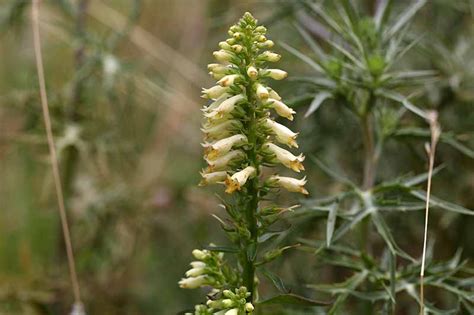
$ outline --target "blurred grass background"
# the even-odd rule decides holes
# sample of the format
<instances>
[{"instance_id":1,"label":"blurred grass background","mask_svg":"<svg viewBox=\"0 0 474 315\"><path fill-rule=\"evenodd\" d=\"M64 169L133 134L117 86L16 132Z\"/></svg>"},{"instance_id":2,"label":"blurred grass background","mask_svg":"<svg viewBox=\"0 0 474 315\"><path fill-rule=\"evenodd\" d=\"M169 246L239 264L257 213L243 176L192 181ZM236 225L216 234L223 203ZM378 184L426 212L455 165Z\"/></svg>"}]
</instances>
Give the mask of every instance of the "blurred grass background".
<instances>
[{"instance_id":1,"label":"blurred grass background","mask_svg":"<svg viewBox=\"0 0 474 315\"><path fill-rule=\"evenodd\" d=\"M84 301L90 314L173 314L199 302L201 293L178 289L177 283L188 265L191 249L224 239L210 214L219 211L213 189L198 189L199 171L203 167L200 129L200 88L214 84L205 71L218 42L226 37L226 29L246 11L250 11L269 28L269 38L306 50L292 23L303 18L292 1L224 0L68 1L42 1L41 28L46 77L55 134L59 149L68 209ZM29 1L0 0L0 314L66 314L71 302L64 251L40 109L29 19ZM440 110L443 129L461 134L468 147L474 148L473 73L472 61L473 53L473 22L471 1L437 1L429 4L415 21L414 30L443 45L447 52L445 56L424 50L412 55L406 64L439 70L446 86L428 86L422 103ZM298 118L302 152L317 155L357 179L360 174L361 150L357 126L347 114L327 106L308 119ZM434 191L440 196L474 209L474 166L472 158L447 146L441 146L438 163L445 163L446 168L434 182ZM460 247L464 248L464 256L472 258L474 251L473 219L437 212L431 224L436 231L436 253L442 257L449 257ZM382 179L408 173L422 173L426 168L422 141L411 140L389 143L380 172ZM422 213L416 212L393 228L400 234L400 244L416 252L420 247L405 239L421 238ZM336 191L340 188L308 161L309 188L314 198ZM284 262L276 267L292 282L319 278L316 271L307 262L302 269ZM303 64L277 46L275 50L284 56L279 66L293 75L311 74ZM286 100L305 93L301 88L287 81L277 86ZM316 237L325 233L318 222L309 222L306 232ZM460 45L469 46L457 60L453 53ZM292 264L310 260L296 253ZM358 1L370 11L375 1ZM88 4L83 12L76 10L81 1ZM409 5L410 1L400 1L397 5ZM283 196L283 203L292 203Z\"/></svg>"}]
</instances>

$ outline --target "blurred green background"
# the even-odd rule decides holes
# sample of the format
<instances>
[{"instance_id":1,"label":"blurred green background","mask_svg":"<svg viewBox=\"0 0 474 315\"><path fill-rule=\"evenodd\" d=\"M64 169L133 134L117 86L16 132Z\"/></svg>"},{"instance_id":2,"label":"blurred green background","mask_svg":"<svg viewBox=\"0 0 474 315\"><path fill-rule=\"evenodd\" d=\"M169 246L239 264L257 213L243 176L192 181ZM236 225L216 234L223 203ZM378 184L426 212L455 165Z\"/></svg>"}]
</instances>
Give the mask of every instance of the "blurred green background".
<instances>
[{"instance_id":1,"label":"blurred green background","mask_svg":"<svg viewBox=\"0 0 474 315\"><path fill-rule=\"evenodd\" d=\"M218 0L101 0L42 0L41 17L42 44L48 93L53 121L83 298L89 314L174 314L201 301L203 293L179 289L177 284L191 259L191 250L215 242L224 242L218 223L210 215L220 211L214 189L197 187L199 172L203 166L200 129L202 101L199 90L214 83L205 71L218 42L226 38L226 29L248 10L269 28L269 37L277 43L275 50L284 56L278 66L288 71L290 76L314 75L308 68L278 45L279 40L288 43L304 52L308 51L294 27L295 22L308 23L308 16L298 8L298 1ZM72 300L40 106L33 52L29 1L0 0L0 314L65 314L70 308ZM474 126L474 36L473 1L435 1L429 3L414 20L413 36L422 35L421 47L409 53L402 66L437 70L441 81L425 86L419 101L420 106L439 109L443 130L452 131L463 144L463 151L441 143L437 164L444 163L445 168L434 180L434 191L438 196L474 210L474 164L472 155ZM295 123L300 131L301 152L318 157L360 182L362 153L358 125L351 116L333 106L323 106L316 114L304 120L305 103L294 102L299 114ZM452 257L457 248L463 248L463 257L472 259L474 251L474 219L434 210L431 223L436 258ZM418 174L427 169L422 140L415 137L400 137L389 142L380 164L379 178L387 179L404 174ZM320 281L320 270L312 267L313 258L295 252L284 262L273 266L291 284ZM391 226L402 247L415 255L421 248L423 213L411 212ZM341 189L309 160L306 164L311 198L322 197ZM275 86L289 103L306 93L305 88L289 80ZM314 218L301 232L323 241L325 233L322 218ZM358 1L361 10L371 13L377 1ZM281 197L283 204L298 203L287 194ZM410 6L411 1L397 1L396 8ZM415 119L406 123L425 127L424 123ZM271 290L264 282L261 291Z\"/></svg>"}]
</instances>

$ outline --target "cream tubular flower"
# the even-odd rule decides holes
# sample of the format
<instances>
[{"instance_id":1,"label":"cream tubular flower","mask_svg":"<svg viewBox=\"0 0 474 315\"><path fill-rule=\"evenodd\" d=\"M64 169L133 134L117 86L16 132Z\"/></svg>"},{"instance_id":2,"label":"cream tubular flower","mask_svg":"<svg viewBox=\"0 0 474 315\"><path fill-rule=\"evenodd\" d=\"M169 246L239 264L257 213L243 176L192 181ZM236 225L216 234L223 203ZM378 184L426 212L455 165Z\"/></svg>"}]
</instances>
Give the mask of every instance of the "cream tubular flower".
<instances>
[{"instance_id":1,"label":"cream tubular flower","mask_svg":"<svg viewBox=\"0 0 474 315\"><path fill-rule=\"evenodd\" d=\"M293 120L293 114L297 113L292 109L282 102L278 100L271 98L269 98L268 101L271 102L271 106L274 108L278 115L286 118L291 121Z\"/></svg>"},{"instance_id":2,"label":"cream tubular flower","mask_svg":"<svg viewBox=\"0 0 474 315\"><path fill-rule=\"evenodd\" d=\"M237 172L231 176L228 176L225 181L226 188L225 192L230 194L237 190L240 190L242 186L246 183L249 178L253 177L256 173L256 169L252 166L248 166L242 170L238 172Z\"/></svg>"},{"instance_id":3,"label":"cream tubular flower","mask_svg":"<svg viewBox=\"0 0 474 315\"><path fill-rule=\"evenodd\" d=\"M268 51L263 52L265 53L260 54L258 58L262 60L272 62L276 62L280 60L281 56L281 55Z\"/></svg>"},{"instance_id":4,"label":"cream tubular flower","mask_svg":"<svg viewBox=\"0 0 474 315\"><path fill-rule=\"evenodd\" d=\"M249 66L251 67L248 67L247 71L247 75L253 80L255 80L258 76L258 70L253 66Z\"/></svg>"},{"instance_id":5,"label":"cream tubular flower","mask_svg":"<svg viewBox=\"0 0 474 315\"><path fill-rule=\"evenodd\" d=\"M205 267L198 267L190 269L185 273L186 277L195 277L200 276L204 274L205 274Z\"/></svg>"},{"instance_id":6,"label":"cream tubular flower","mask_svg":"<svg viewBox=\"0 0 474 315\"><path fill-rule=\"evenodd\" d=\"M191 267L194 268L203 268L207 266L206 263L205 263L201 261L194 261L190 263Z\"/></svg>"},{"instance_id":7,"label":"cream tubular flower","mask_svg":"<svg viewBox=\"0 0 474 315\"><path fill-rule=\"evenodd\" d=\"M234 110L236 103L237 103L245 99L245 95L239 94L229 98L224 101L216 108L209 113L206 113L205 116L213 120L222 118Z\"/></svg>"},{"instance_id":8,"label":"cream tubular flower","mask_svg":"<svg viewBox=\"0 0 474 315\"><path fill-rule=\"evenodd\" d=\"M226 137L232 133L232 131L238 130L242 128L242 126L243 126L241 122L237 120L227 120L217 125L209 124L205 124L201 130L204 134L206 138L210 138L217 139L224 137Z\"/></svg>"},{"instance_id":9,"label":"cream tubular flower","mask_svg":"<svg viewBox=\"0 0 474 315\"><path fill-rule=\"evenodd\" d=\"M210 254L208 250L204 250L194 249L192 252L192 254L195 258L199 260L203 260L209 257Z\"/></svg>"},{"instance_id":10,"label":"cream tubular flower","mask_svg":"<svg viewBox=\"0 0 474 315\"><path fill-rule=\"evenodd\" d=\"M247 137L241 134L237 134L230 137L219 140L212 144L207 145L206 151L206 155L209 160L217 159L217 157L227 153L235 146L240 145L247 143Z\"/></svg>"},{"instance_id":11,"label":"cream tubular flower","mask_svg":"<svg viewBox=\"0 0 474 315\"><path fill-rule=\"evenodd\" d=\"M230 61L233 57L234 56L230 53L226 51L221 49L221 50L213 52L213 56L220 62L226 62Z\"/></svg>"},{"instance_id":12,"label":"cream tubular flower","mask_svg":"<svg viewBox=\"0 0 474 315\"><path fill-rule=\"evenodd\" d=\"M271 78L275 80L280 80L284 79L288 76L287 72L279 69L266 69L261 71L263 76L266 76Z\"/></svg>"},{"instance_id":13,"label":"cream tubular flower","mask_svg":"<svg viewBox=\"0 0 474 315\"><path fill-rule=\"evenodd\" d=\"M210 63L212 64L208 64L208 70L214 73L219 74L225 74L229 68L227 66L217 63Z\"/></svg>"},{"instance_id":14,"label":"cream tubular flower","mask_svg":"<svg viewBox=\"0 0 474 315\"><path fill-rule=\"evenodd\" d=\"M250 313L254 311L254 306L251 304L253 303L247 302L244 307L246 312Z\"/></svg>"},{"instance_id":15,"label":"cream tubular flower","mask_svg":"<svg viewBox=\"0 0 474 315\"><path fill-rule=\"evenodd\" d=\"M232 85L240 76L241 75L235 74L229 74L231 75L226 75L220 79L217 83L222 86L224 87L228 87Z\"/></svg>"},{"instance_id":16,"label":"cream tubular flower","mask_svg":"<svg viewBox=\"0 0 474 315\"><path fill-rule=\"evenodd\" d=\"M209 169L210 171L221 170L226 169L229 165L229 163L237 159L242 159L245 155L244 151L238 150L233 150L235 151L231 151L215 160L212 160L206 159L209 165Z\"/></svg>"},{"instance_id":17,"label":"cream tubular flower","mask_svg":"<svg viewBox=\"0 0 474 315\"><path fill-rule=\"evenodd\" d=\"M224 313L226 314L223 315L239 315L239 309L235 308L231 309Z\"/></svg>"},{"instance_id":18,"label":"cream tubular flower","mask_svg":"<svg viewBox=\"0 0 474 315\"><path fill-rule=\"evenodd\" d=\"M206 284L207 282L207 277L204 275L200 275L200 276L188 278L184 278L179 281L178 283L181 288L190 289L194 289L202 286Z\"/></svg>"},{"instance_id":19,"label":"cream tubular flower","mask_svg":"<svg viewBox=\"0 0 474 315\"><path fill-rule=\"evenodd\" d=\"M200 183L199 182L199 186L203 186L213 184L224 182L224 181L227 177L227 173L224 171L219 171L217 172L210 172L212 173L201 172L202 179Z\"/></svg>"},{"instance_id":20,"label":"cream tubular flower","mask_svg":"<svg viewBox=\"0 0 474 315\"><path fill-rule=\"evenodd\" d=\"M269 97L269 93L267 89L261 84L257 84L256 86L256 90L257 96L260 100L267 100Z\"/></svg>"},{"instance_id":21,"label":"cream tubular flower","mask_svg":"<svg viewBox=\"0 0 474 315\"><path fill-rule=\"evenodd\" d=\"M281 101L282 99L278 93L272 89L270 89L269 94L270 98L275 99Z\"/></svg>"},{"instance_id":22,"label":"cream tubular flower","mask_svg":"<svg viewBox=\"0 0 474 315\"><path fill-rule=\"evenodd\" d=\"M307 182L305 177L299 180L294 178L288 177L284 177L275 175L270 177L269 180L272 183L274 183L281 187L282 187L291 192L296 192L301 193L305 195L309 194L307 190L303 187Z\"/></svg>"},{"instance_id":23,"label":"cream tubular flower","mask_svg":"<svg viewBox=\"0 0 474 315\"><path fill-rule=\"evenodd\" d=\"M228 91L229 90L225 87L221 87L223 86L216 85L208 89L202 89L202 93L203 93L201 97L204 98L212 99L216 99L218 98Z\"/></svg>"},{"instance_id":24,"label":"cream tubular flower","mask_svg":"<svg viewBox=\"0 0 474 315\"><path fill-rule=\"evenodd\" d=\"M268 117L265 121L265 126L271 129L275 135L278 142L288 145L289 147L293 147L298 148L298 145L296 141L296 138L298 134L290 130L290 129L283 125L276 122L269 118Z\"/></svg>"},{"instance_id":25,"label":"cream tubular flower","mask_svg":"<svg viewBox=\"0 0 474 315\"><path fill-rule=\"evenodd\" d=\"M279 147L272 143L266 143L262 146L267 149L274 154L277 160L285 166L295 171L295 172L299 172L305 168L302 163L305 159L303 155L301 154L298 156L293 155L292 153L286 150Z\"/></svg>"},{"instance_id":26,"label":"cream tubular flower","mask_svg":"<svg viewBox=\"0 0 474 315\"><path fill-rule=\"evenodd\" d=\"M209 112L214 109L218 107L224 101L229 97L229 94L227 93L225 93L220 96L213 102L208 106L206 106L201 110L206 113Z\"/></svg>"}]
</instances>

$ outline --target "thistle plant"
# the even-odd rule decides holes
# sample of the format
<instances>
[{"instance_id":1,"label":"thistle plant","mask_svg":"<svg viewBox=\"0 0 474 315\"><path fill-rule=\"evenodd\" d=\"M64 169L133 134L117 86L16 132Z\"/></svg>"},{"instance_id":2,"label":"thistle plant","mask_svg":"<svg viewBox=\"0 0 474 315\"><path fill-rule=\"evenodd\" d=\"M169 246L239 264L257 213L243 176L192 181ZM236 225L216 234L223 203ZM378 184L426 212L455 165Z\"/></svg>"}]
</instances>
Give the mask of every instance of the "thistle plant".
<instances>
[{"instance_id":1,"label":"thistle plant","mask_svg":"<svg viewBox=\"0 0 474 315\"><path fill-rule=\"evenodd\" d=\"M274 259L291 246L270 249L264 254L260 253L265 241L269 226L274 223L285 209L272 204L269 195L280 188L303 194L309 194L304 187L306 182L305 178L296 178L274 174L264 170L265 167L272 168L280 164L288 169L298 173L304 170L302 154L295 155L283 147L298 148L296 140L297 134L275 120L271 113L291 121L295 113L267 83L270 79L281 80L288 76L285 71L268 67L270 63L277 62L281 56L269 50L274 46L274 42L266 38L266 27L258 25L250 13L245 13L241 20L229 29L230 38L219 43L220 50L213 53L218 63L209 64L208 68L212 77L217 80L217 85L203 90L203 98L210 100L210 104L202 109L205 119L202 130L205 138L204 147L205 154L204 158L208 165L201 173L202 177L201 185L221 184L225 186L225 192L231 197L229 201L223 201L223 206L229 216L229 220L219 219L233 246L225 249L213 245L205 250L195 250L192 255L200 261L191 263L192 268L186 274L187 278L181 280L179 284L184 288L193 288L207 286L212 287L207 306L201 305L196 308L195 314L210 314L217 310L226 309L225 315L252 313L258 294L256 268ZM214 251L226 251L237 255L238 265L231 266L223 260L223 253L215 254ZM264 198L267 202L262 204Z\"/></svg>"}]
</instances>

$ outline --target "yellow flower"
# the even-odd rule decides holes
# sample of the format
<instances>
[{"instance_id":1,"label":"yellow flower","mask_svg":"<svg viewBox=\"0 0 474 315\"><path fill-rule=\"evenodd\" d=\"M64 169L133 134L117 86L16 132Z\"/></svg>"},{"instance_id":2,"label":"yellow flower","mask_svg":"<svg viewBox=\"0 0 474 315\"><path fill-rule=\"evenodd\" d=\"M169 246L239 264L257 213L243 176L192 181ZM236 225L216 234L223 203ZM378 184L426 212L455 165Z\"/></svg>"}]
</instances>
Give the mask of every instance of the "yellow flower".
<instances>
[{"instance_id":1,"label":"yellow flower","mask_svg":"<svg viewBox=\"0 0 474 315\"><path fill-rule=\"evenodd\" d=\"M205 124L201 130L205 134L205 138L220 139L229 136L233 131L241 129L243 125L240 121L233 119L235 120L226 120L218 124L209 123Z\"/></svg>"},{"instance_id":2,"label":"yellow flower","mask_svg":"<svg viewBox=\"0 0 474 315\"><path fill-rule=\"evenodd\" d=\"M276 62L280 60L281 56L281 55L269 51L265 51L265 52L259 55L258 58L259 59L266 61L272 62Z\"/></svg>"},{"instance_id":3,"label":"yellow flower","mask_svg":"<svg viewBox=\"0 0 474 315\"><path fill-rule=\"evenodd\" d=\"M249 178L253 177L256 173L256 169L252 166L248 166L242 170L238 172L237 172L231 176L227 176L226 180L225 181L226 188L225 192L228 193L232 193L237 190L240 190L242 186L246 183Z\"/></svg>"},{"instance_id":4,"label":"yellow flower","mask_svg":"<svg viewBox=\"0 0 474 315\"><path fill-rule=\"evenodd\" d=\"M213 55L216 59L217 60L221 62L226 62L230 61L233 57L234 56L230 53L226 51L221 49L221 50L213 52Z\"/></svg>"},{"instance_id":5,"label":"yellow flower","mask_svg":"<svg viewBox=\"0 0 474 315\"><path fill-rule=\"evenodd\" d=\"M258 70L253 66L249 66L247 70L247 74L250 78L254 80L255 79L258 77Z\"/></svg>"},{"instance_id":6,"label":"yellow flower","mask_svg":"<svg viewBox=\"0 0 474 315\"><path fill-rule=\"evenodd\" d=\"M225 87L231 86L231 85L241 76L237 74L229 74L231 75L226 75L220 79L217 83L222 86Z\"/></svg>"}]
</instances>

